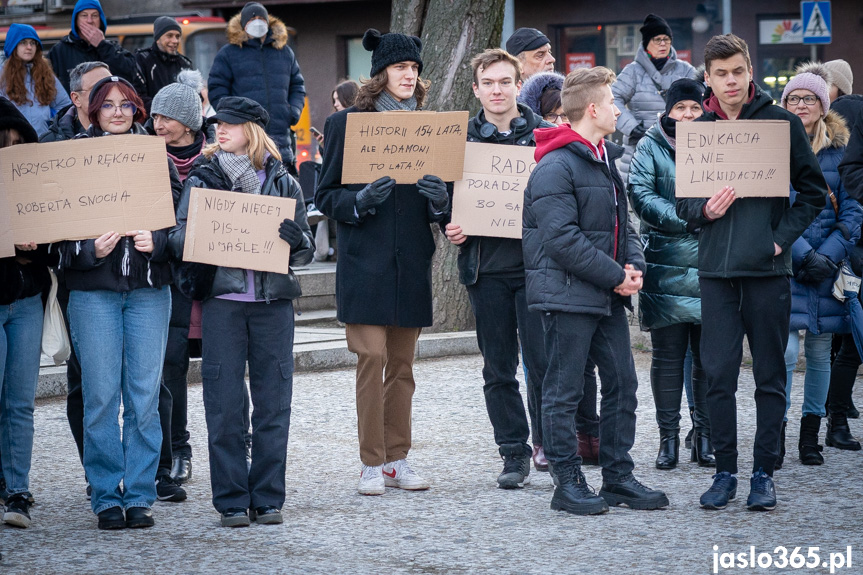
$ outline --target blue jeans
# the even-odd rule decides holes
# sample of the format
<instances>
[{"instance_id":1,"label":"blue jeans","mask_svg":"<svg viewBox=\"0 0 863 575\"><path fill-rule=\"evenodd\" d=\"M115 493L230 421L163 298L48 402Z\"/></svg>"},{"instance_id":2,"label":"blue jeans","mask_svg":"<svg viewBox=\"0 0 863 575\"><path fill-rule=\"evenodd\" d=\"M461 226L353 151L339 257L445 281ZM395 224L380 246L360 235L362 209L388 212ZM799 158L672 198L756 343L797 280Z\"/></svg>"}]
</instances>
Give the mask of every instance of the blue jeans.
<instances>
[{"instance_id":1,"label":"blue jeans","mask_svg":"<svg viewBox=\"0 0 863 575\"><path fill-rule=\"evenodd\" d=\"M806 362L806 367L804 385L804 399L802 407L802 415L816 415L820 417L826 417L825 406L830 385L832 333L813 334L807 330L804 341L804 351ZM785 352L785 360L787 372L786 388L786 407L785 418L786 422L791 403L791 392L793 377L793 372L797 362L799 351L799 332L795 330L790 332L787 346Z\"/></svg>"},{"instance_id":2,"label":"blue jeans","mask_svg":"<svg viewBox=\"0 0 863 575\"><path fill-rule=\"evenodd\" d=\"M71 291L68 310L73 342L81 365L84 406L84 467L92 488L91 506L95 514L116 506L126 508L151 506L156 498L155 479L162 438L158 409L159 390L171 309L171 300L169 287L159 289L143 288L128 292L100 291ZM121 400L123 405L123 440L118 422Z\"/></svg>"},{"instance_id":3,"label":"blue jeans","mask_svg":"<svg viewBox=\"0 0 863 575\"><path fill-rule=\"evenodd\" d=\"M34 432L33 415L41 352L43 308L40 294L0 306L0 324L3 328L0 332L0 365L3 369L0 373L0 460L1 476L5 478L7 485L6 491L8 495L29 492L29 478Z\"/></svg>"}]
</instances>

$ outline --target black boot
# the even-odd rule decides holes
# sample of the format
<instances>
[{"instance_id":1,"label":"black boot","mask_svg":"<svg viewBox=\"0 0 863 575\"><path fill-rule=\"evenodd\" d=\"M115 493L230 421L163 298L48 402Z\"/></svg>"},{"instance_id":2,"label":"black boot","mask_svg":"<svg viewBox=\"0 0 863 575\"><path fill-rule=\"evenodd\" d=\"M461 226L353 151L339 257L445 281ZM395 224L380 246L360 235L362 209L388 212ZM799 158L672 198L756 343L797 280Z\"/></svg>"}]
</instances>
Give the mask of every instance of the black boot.
<instances>
[{"instance_id":1,"label":"black boot","mask_svg":"<svg viewBox=\"0 0 863 575\"><path fill-rule=\"evenodd\" d=\"M799 455L801 462L805 465L822 465L824 460L821 454L823 447L818 444L818 437L821 418L813 414L807 414L801 418L800 438L798 443Z\"/></svg>"},{"instance_id":2,"label":"black boot","mask_svg":"<svg viewBox=\"0 0 863 575\"><path fill-rule=\"evenodd\" d=\"M697 462L699 467L716 467L715 457L714 459L712 444L709 436L703 433L696 431L693 437L691 451L691 462Z\"/></svg>"},{"instance_id":3,"label":"black boot","mask_svg":"<svg viewBox=\"0 0 863 575\"><path fill-rule=\"evenodd\" d=\"M592 515L606 513L609 509L605 499L596 494L594 490L589 486L579 466L557 466L551 465L550 470L553 480L556 486L551 503L551 509L579 515Z\"/></svg>"},{"instance_id":4,"label":"black boot","mask_svg":"<svg viewBox=\"0 0 863 575\"><path fill-rule=\"evenodd\" d=\"M662 431L660 438L660 445L658 454L655 463L656 469L667 470L674 469L677 465L679 457L679 431Z\"/></svg>"},{"instance_id":5,"label":"black boot","mask_svg":"<svg viewBox=\"0 0 863 575\"><path fill-rule=\"evenodd\" d=\"M831 414L828 423L825 444L828 446L843 450L857 451L861 450L861 444L852 435L848 424L847 417L843 414Z\"/></svg>"},{"instance_id":6,"label":"black boot","mask_svg":"<svg viewBox=\"0 0 863 575\"><path fill-rule=\"evenodd\" d=\"M685 438L685 449L691 449L692 445L692 438L694 431L695 427L694 420L694 411L695 411L694 407L690 407L689 410L690 417L692 424L692 426L687 434Z\"/></svg>"},{"instance_id":7,"label":"black boot","mask_svg":"<svg viewBox=\"0 0 863 575\"><path fill-rule=\"evenodd\" d=\"M783 420L780 435L779 456L774 467L775 470L781 470L783 465L786 451L785 446L785 442L787 422Z\"/></svg>"}]
</instances>

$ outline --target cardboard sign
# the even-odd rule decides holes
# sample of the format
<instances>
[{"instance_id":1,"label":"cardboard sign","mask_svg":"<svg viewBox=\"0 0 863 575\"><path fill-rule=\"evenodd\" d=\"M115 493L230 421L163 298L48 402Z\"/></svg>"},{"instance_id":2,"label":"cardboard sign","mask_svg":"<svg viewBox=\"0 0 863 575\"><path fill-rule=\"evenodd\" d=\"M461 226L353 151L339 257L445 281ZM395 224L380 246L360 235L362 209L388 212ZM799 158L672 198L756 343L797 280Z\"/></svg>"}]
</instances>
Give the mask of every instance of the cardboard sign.
<instances>
[{"instance_id":1,"label":"cardboard sign","mask_svg":"<svg viewBox=\"0 0 863 575\"><path fill-rule=\"evenodd\" d=\"M710 197L726 186L733 186L736 197L785 197L789 196L790 170L790 123L783 120L742 120L738 121L696 122L678 122L676 144L676 197Z\"/></svg>"},{"instance_id":2,"label":"cardboard sign","mask_svg":"<svg viewBox=\"0 0 863 575\"><path fill-rule=\"evenodd\" d=\"M279 227L284 219L293 219L296 205L295 199L198 188L192 188L189 202L183 260L221 266L287 274L289 270L290 246L278 236Z\"/></svg>"},{"instance_id":3,"label":"cardboard sign","mask_svg":"<svg viewBox=\"0 0 863 575\"><path fill-rule=\"evenodd\" d=\"M157 230L175 225L174 209L164 139L155 136L119 135L51 143L17 145L0 149L0 188L5 190L14 240L18 244L31 241L46 243L69 239L95 238L111 230L121 234L133 230Z\"/></svg>"},{"instance_id":4,"label":"cardboard sign","mask_svg":"<svg viewBox=\"0 0 863 575\"><path fill-rule=\"evenodd\" d=\"M464 167L464 178L454 183L452 222L460 226L465 235L512 238L520 239L522 235L522 211L525 185L536 164L533 147L467 142L465 150Z\"/></svg>"},{"instance_id":5,"label":"cardboard sign","mask_svg":"<svg viewBox=\"0 0 863 575\"><path fill-rule=\"evenodd\" d=\"M425 175L435 175L446 181L455 181L462 177L468 118L468 111L448 112L399 112L353 113L347 115L342 183L368 183L388 175L401 184L412 184Z\"/></svg>"}]
</instances>

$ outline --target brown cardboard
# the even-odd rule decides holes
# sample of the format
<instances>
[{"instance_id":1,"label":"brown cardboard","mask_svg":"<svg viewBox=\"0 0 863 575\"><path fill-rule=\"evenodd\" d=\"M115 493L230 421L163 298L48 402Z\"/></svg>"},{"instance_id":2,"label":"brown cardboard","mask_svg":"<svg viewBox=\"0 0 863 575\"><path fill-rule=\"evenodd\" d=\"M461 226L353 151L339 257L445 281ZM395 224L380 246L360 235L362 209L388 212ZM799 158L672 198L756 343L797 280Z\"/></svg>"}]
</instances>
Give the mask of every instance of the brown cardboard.
<instances>
[{"instance_id":1,"label":"brown cardboard","mask_svg":"<svg viewBox=\"0 0 863 575\"><path fill-rule=\"evenodd\" d=\"M416 112L397 111L393 112L354 113L347 114L347 119L342 176L342 183L368 183L388 175L401 184L412 184L425 175L435 175L446 181L455 181L462 177L464 154L469 113L465 111L447 112L420 111Z\"/></svg>"},{"instance_id":2,"label":"brown cardboard","mask_svg":"<svg viewBox=\"0 0 863 575\"><path fill-rule=\"evenodd\" d=\"M183 260L252 270L287 274L289 270L290 246L278 236L279 226L284 219L293 219L296 205L295 199L198 188L191 188L185 239Z\"/></svg>"},{"instance_id":3,"label":"brown cardboard","mask_svg":"<svg viewBox=\"0 0 863 575\"><path fill-rule=\"evenodd\" d=\"M154 136L119 135L60 142L18 145L0 149L0 188L5 189L15 243L29 242L46 243L67 239L95 238L111 230L121 234L134 230L157 230L175 225L174 209L164 139Z\"/></svg>"},{"instance_id":4,"label":"brown cardboard","mask_svg":"<svg viewBox=\"0 0 863 575\"><path fill-rule=\"evenodd\" d=\"M531 173L536 165L533 147L467 142L465 149L464 178L454 183L452 222L462 227L464 235L512 238L520 239L522 235L522 211L525 187Z\"/></svg>"},{"instance_id":5,"label":"brown cardboard","mask_svg":"<svg viewBox=\"0 0 863 575\"><path fill-rule=\"evenodd\" d=\"M785 197L789 195L790 172L790 126L787 120L740 120L734 121L699 122L678 122L676 128L676 197L710 197L725 186L733 186L736 197Z\"/></svg>"}]
</instances>

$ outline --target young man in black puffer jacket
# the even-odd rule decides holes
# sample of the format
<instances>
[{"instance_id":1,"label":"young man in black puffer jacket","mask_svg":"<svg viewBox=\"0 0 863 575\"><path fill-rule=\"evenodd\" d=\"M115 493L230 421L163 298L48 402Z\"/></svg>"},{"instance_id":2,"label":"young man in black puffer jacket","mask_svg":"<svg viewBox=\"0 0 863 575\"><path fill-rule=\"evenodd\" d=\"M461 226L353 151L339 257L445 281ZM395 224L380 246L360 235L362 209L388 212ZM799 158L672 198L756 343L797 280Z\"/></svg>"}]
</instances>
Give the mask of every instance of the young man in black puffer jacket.
<instances>
[{"instance_id":1,"label":"young man in black puffer jacket","mask_svg":"<svg viewBox=\"0 0 863 575\"><path fill-rule=\"evenodd\" d=\"M546 365L541 318L538 312L528 312L525 291L524 266L521 241L517 239L492 237L467 237L459 224L447 223L444 231L452 244L460 246L458 259L459 279L466 286L476 320L478 344L484 359L483 371L485 402L504 467L497 480L499 488L514 489L529 483L530 461L533 449L528 445L529 427L516 375L520 342L524 358L530 408L537 409ZM533 129L554 127L516 100L521 83L519 60L498 47L484 51L473 58L474 93L483 106L468 126L468 141L507 145L535 146Z\"/></svg>"},{"instance_id":2,"label":"young man in black puffer jacket","mask_svg":"<svg viewBox=\"0 0 863 575\"><path fill-rule=\"evenodd\" d=\"M734 34L713 37L705 47L705 78L709 87L704 99L705 114L695 121L744 120L784 120L790 122L790 148L791 186L798 192L793 207L787 197L754 197L735 200L733 187L726 186L711 198L679 200L676 212L694 228L700 228L698 264L702 304L702 365L708 381L708 409L717 470L712 487L700 498L705 509L722 509L736 496L737 452L736 392L745 333L753 356L757 421L751 489L746 506L752 510L771 510L777 505L772 476L779 454L780 436L785 409L785 386L784 353L788 338L791 302L789 277L792 273L790 247L820 212L825 204L827 186L800 119L779 106L752 81L752 68L746 43Z\"/></svg>"},{"instance_id":3,"label":"young man in black puffer jacket","mask_svg":"<svg viewBox=\"0 0 863 575\"><path fill-rule=\"evenodd\" d=\"M624 150L602 138L614 132L618 110L610 86L616 75L605 67L575 70L566 78L561 96L564 109L572 124L536 131L538 164L527 185L523 217L523 246L529 309L542 312L548 368L543 383L542 417L544 447L556 486L550 508L576 514L606 513L609 505L625 504L632 509L656 509L669 505L665 493L647 488L632 476L634 464L629 452L634 442L637 381L625 310L631 296L641 289L645 263L639 238L628 220L626 189L614 164ZM604 482L598 496L586 483L578 453L574 419L584 386L584 371L588 358L596 363L602 383L599 460Z\"/></svg>"}]
</instances>

